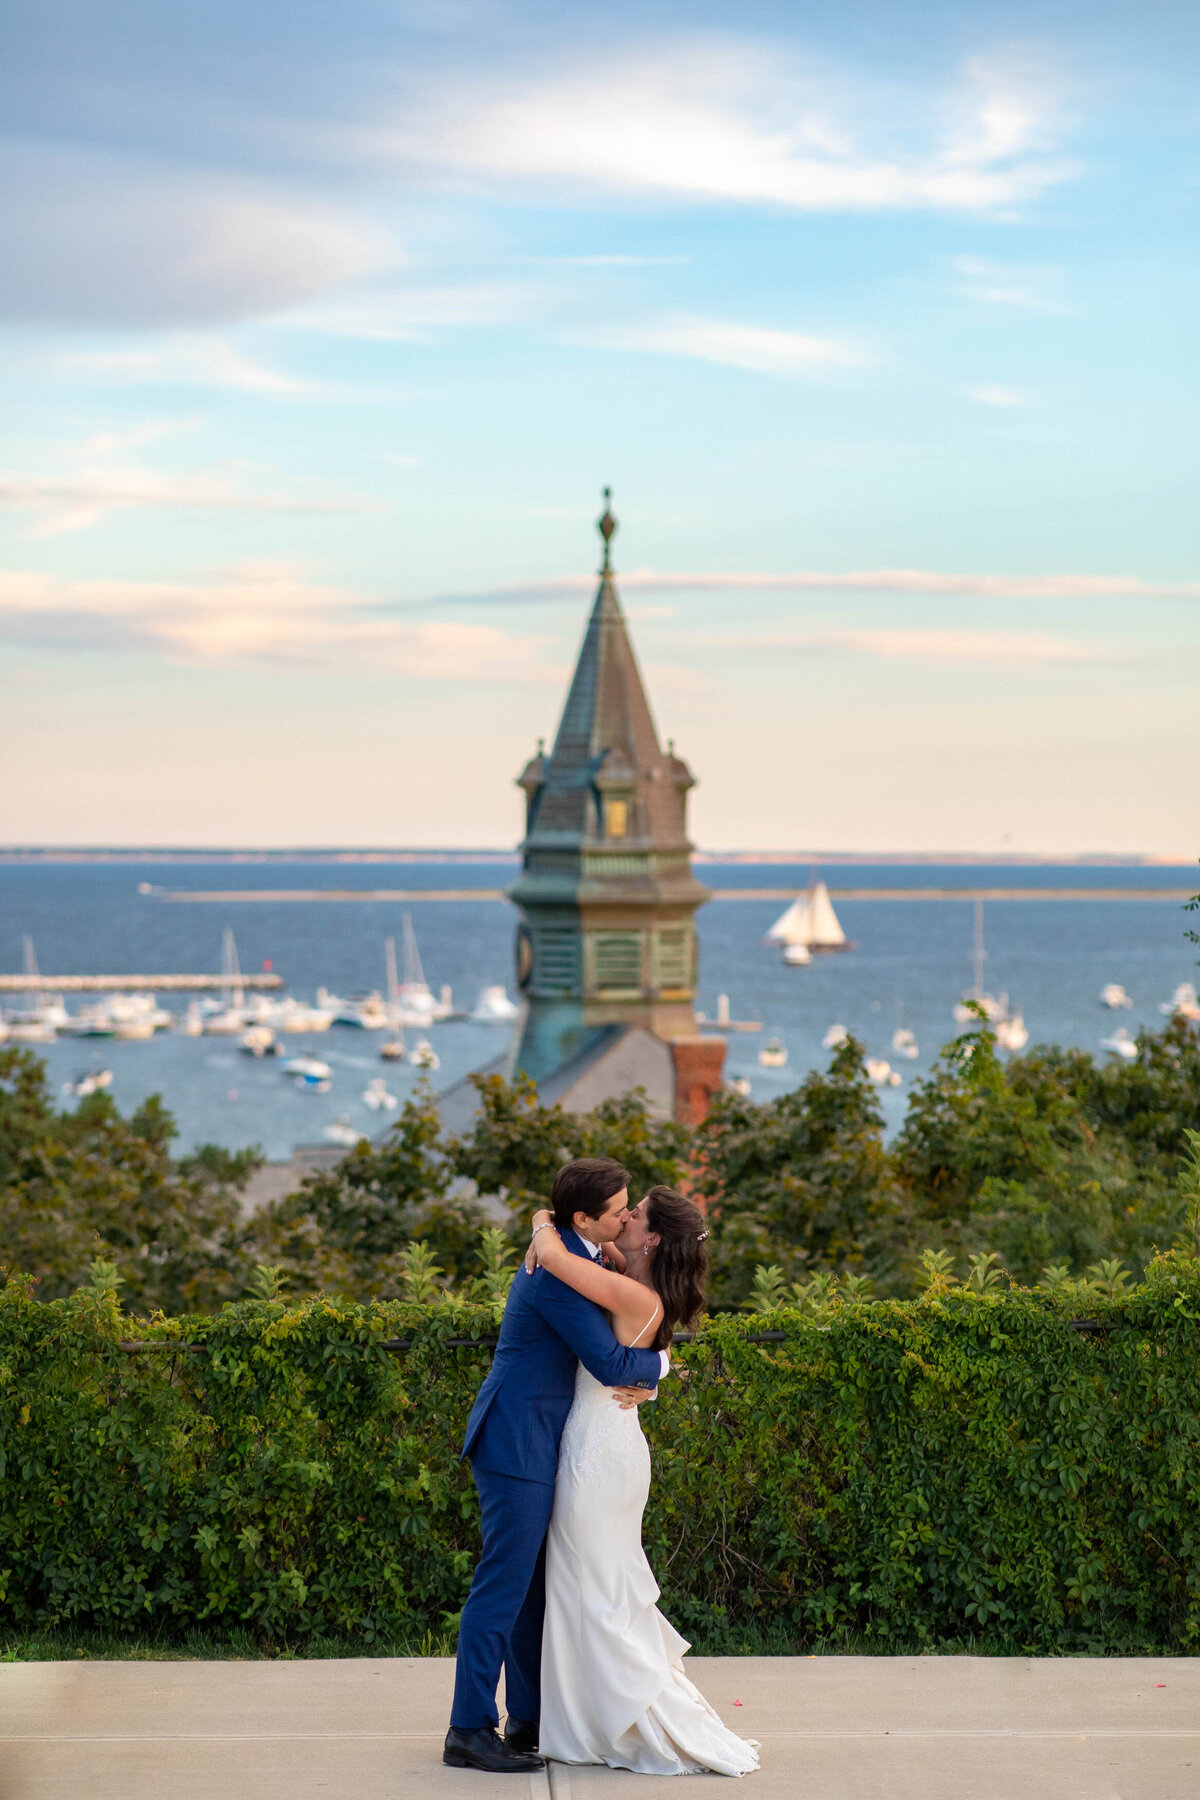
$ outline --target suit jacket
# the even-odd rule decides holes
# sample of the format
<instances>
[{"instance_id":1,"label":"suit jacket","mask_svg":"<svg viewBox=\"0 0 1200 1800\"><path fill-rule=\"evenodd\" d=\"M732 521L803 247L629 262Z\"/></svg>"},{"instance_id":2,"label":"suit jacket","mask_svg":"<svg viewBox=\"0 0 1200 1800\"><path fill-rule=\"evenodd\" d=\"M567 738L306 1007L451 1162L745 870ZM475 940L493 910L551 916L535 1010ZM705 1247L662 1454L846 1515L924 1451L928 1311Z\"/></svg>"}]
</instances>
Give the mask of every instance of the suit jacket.
<instances>
[{"instance_id":1,"label":"suit jacket","mask_svg":"<svg viewBox=\"0 0 1200 1800\"><path fill-rule=\"evenodd\" d=\"M462 1454L471 1458L474 1467L552 1485L556 1478L559 1443L573 1398L578 1361L604 1386L657 1386L661 1368L659 1351L619 1346L603 1310L540 1267L531 1276L522 1265L510 1289L491 1371L479 1391L469 1419ZM576 1232L563 1233L564 1244L574 1255L589 1255Z\"/></svg>"}]
</instances>

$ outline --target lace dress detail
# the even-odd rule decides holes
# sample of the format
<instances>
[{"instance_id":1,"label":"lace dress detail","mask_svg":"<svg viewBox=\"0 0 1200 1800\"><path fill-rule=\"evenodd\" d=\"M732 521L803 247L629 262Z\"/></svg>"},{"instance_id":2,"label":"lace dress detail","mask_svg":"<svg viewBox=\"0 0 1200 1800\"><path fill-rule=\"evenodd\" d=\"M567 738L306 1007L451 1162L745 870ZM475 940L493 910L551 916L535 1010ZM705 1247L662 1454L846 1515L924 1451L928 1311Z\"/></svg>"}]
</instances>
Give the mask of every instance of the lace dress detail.
<instances>
[{"instance_id":1,"label":"lace dress detail","mask_svg":"<svg viewBox=\"0 0 1200 1800\"><path fill-rule=\"evenodd\" d=\"M757 1751L728 1729L683 1672L682 1659L689 1646L658 1610L659 1591L641 1545L641 1524L650 1481L650 1459L637 1408L621 1409L613 1395L580 1365L573 1404L563 1432L547 1551L539 1742L542 1755L567 1763L596 1763L648 1774L678 1775L708 1772L739 1776L758 1767Z\"/></svg>"}]
</instances>

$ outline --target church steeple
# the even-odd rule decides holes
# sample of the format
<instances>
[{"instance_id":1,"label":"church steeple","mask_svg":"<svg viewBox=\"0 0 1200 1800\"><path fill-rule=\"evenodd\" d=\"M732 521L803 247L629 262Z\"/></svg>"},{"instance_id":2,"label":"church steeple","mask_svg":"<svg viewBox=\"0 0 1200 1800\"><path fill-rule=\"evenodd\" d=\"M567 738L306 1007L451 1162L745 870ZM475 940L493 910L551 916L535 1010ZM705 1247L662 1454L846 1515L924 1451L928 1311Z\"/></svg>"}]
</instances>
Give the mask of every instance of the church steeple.
<instances>
[{"instance_id":1,"label":"church steeple","mask_svg":"<svg viewBox=\"0 0 1200 1800\"><path fill-rule=\"evenodd\" d=\"M666 1042L695 1034L696 950L694 913L708 893L692 875L685 803L693 775L671 746L662 751L620 601L611 562L611 542L617 527L606 488L605 509L598 526L604 547L598 589L550 756L541 745L518 780L527 798L522 874L510 893L524 915L518 934L518 978L529 1006L516 1066L542 1081L614 1025L639 1025Z\"/></svg>"}]
</instances>

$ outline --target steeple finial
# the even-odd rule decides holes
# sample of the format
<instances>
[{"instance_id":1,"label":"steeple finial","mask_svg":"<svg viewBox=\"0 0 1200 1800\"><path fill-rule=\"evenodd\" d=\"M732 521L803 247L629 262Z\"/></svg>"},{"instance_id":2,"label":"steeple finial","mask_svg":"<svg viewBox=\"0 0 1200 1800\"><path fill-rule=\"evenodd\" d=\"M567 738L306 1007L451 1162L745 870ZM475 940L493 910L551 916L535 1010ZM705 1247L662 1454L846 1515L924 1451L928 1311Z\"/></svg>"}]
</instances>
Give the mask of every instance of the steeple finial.
<instances>
[{"instance_id":1,"label":"steeple finial","mask_svg":"<svg viewBox=\"0 0 1200 1800\"><path fill-rule=\"evenodd\" d=\"M604 513L598 522L598 529L604 543L603 559L601 573L607 573L610 568L610 541L617 528L617 522L611 511L611 488L606 486L603 490L605 505Z\"/></svg>"}]
</instances>

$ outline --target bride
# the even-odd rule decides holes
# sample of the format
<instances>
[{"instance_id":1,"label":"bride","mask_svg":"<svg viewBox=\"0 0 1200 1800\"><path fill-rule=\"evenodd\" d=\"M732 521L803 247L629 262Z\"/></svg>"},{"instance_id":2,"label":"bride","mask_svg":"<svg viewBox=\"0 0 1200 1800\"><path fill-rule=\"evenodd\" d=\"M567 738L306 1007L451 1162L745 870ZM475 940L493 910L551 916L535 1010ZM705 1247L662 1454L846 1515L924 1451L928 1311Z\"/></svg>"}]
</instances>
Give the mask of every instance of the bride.
<instances>
[{"instance_id":1,"label":"bride","mask_svg":"<svg viewBox=\"0 0 1200 1800\"><path fill-rule=\"evenodd\" d=\"M757 1749L728 1730L682 1670L682 1657L690 1647L656 1608L659 1592L642 1547L641 1524L650 1483L650 1458L635 1408L625 1409L580 1364L573 1404L563 1432L547 1548L539 1745L541 1755L567 1763L602 1764L646 1774L679 1775L704 1772L739 1775L758 1768ZM607 1310L622 1345L669 1348L676 1324L689 1324L703 1308L707 1229L697 1206L667 1186L658 1186L627 1214L614 1253L624 1272L614 1272L566 1249L547 1210L536 1214L528 1259Z\"/></svg>"}]
</instances>

